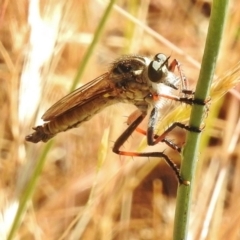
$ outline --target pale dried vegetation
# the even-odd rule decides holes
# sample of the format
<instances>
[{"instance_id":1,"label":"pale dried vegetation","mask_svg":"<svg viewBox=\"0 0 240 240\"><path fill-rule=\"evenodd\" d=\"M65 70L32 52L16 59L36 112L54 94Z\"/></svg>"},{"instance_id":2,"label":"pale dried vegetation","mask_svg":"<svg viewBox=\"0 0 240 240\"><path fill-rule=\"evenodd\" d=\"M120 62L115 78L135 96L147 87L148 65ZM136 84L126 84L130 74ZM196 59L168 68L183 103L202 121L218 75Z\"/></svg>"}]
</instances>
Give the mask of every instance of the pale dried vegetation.
<instances>
[{"instance_id":1,"label":"pale dried vegetation","mask_svg":"<svg viewBox=\"0 0 240 240\"><path fill-rule=\"evenodd\" d=\"M78 128L58 135L47 155L45 164L16 235L22 239L172 239L172 233L177 185L177 180L169 167L160 159L124 158L111 153L113 142L126 127L126 121L134 107L119 104L108 108ZM34 168L46 145L42 143L34 144L24 142L24 137L32 131L31 127L40 123L39 119L49 106L68 93L84 54L90 43L98 23L104 11L105 1L52 0L48 1L6 1L0 3L0 157L1 186L0 203L1 210L0 227L0 238L4 239L11 226L19 200L22 196ZM134 53L153 56L158 52L162 52L180 61L193 89L199 73L198 63L202 57L212 1L162 1L158 0L140 1L123 1L117 1L118 6L141 21L142 25L133 23L129 18L114 8L99 41L78 84L83 84L106 72L110 63L122 54ZM229 93L211 105L202 139L202 146L199 153L198 170L196 175L189 233L190 239L240 239L240 185L239 109L239 97L236 86L233 94ZM220 76L238 63L240 50L239 33L240 16L239 12L240 2L232 0L230 6L230 14L220 53L216 74ZM135 132L123 148L136 150L143 138ZM219 88L229 90L230 81L238 80L238 69L234 76L229 71L225 83L218 79ZM175 131L170 137L175 143L184 144L185 131ZM173 160L180 165L180 157L172 151L166 150ZM168 149L160 144L144 151ZM148 25L147 31L143 24Z\"/></svg>"}]
</instances>

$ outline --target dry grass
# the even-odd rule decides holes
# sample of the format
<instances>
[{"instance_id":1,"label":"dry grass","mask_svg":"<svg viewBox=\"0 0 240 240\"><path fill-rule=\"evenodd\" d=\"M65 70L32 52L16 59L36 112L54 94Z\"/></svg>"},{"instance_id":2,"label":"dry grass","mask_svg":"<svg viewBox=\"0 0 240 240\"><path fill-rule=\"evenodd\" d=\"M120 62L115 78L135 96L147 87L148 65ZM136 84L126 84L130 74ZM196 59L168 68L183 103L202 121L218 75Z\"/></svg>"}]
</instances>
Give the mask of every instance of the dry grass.
<instances>
[{"instance_id":1,"label":"dry grass","mask_svg":"<svg viewBox=\"0 0 240 240\"><path fill-rule=\"evenodd\" d=\"M130 159L117 156L111 152L112 143L126 127L126 118L135 107L120 104L108 108L78 128L58 135L47 157L46 163L32 198L16 235L21 239L172 239L172 233L177 182L173 174L163 161L156 159ZM44 144L29 144L24 141L24 137L31 132L31 127L39 123L40 117L49 106L68 92L73 78L93 35L104 8L100 1L41 1L39 6L32 0L31 5L26 1L17 2L5 1L0 5L0 117L0 153L1 189L0 202L2 217L0 225L0 236L2 240L11 226L18 202L30 177L39 156L43 150ZM185 1L184 5L179 1L153 1L130 1L121 1L121 8L147 24L150 30L133 23L114 8L101 39L94 52L82 78L81 83L88 82L106 71L110 63L121 54L134 53L145 55L154 55L158 52L169 54L180 61L193 88L199 72L194 60L201 60L207 30L209 3L204 1ZM227 94L222 101L211 105L199 160L189 234L194 239L240 239L239 189L240 177L239 144L239 94ZM238 36L240 16L237 11L240 7L239 2L235 0L230 7L230 15L218 65L217 75L221 75L239 62L240 46ZM238 69L235 76L231 70L224 82L222 78L215 85L215 92L231 88L230 84L238 78ZM138 134L134 134L132 138L124 145L124 149L136 149L141 141ZM177 131L171 138L178 143L184 143L184 133ZM178 162L180 158L177 154L169 151L171 158ZM166 146L154 146L158 151ZM156 36L151 33L152 29L156 32ZM168 42L160 41L164 37Z\"/></svg>"}]
</instances>

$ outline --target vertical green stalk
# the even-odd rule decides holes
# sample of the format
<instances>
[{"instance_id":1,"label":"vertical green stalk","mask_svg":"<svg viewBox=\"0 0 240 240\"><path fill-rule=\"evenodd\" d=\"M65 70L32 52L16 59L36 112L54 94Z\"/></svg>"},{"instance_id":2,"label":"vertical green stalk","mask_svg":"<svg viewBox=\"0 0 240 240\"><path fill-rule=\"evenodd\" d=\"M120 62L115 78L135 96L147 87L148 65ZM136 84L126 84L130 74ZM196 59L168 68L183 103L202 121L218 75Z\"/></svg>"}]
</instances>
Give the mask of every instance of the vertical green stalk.
<instances>
[{"instance_id":1,"label":"vertical green stalk","mask_svg":"<svg viewBox=\"0 0 240 240\"><path fill-rule=\"evenodd\" d=\"M49 141L46 145L44 149L39 157L37 165L32 174L32 176L28 183L27 182L26 187L22 193L19 200L19 206L10 231L7 238L9 240L13 239L16 232L19 226L24 214L26 210L27 204L32 195L32 194L34 190L39 176L42 171L45 161L47 155L52 146L53 142L54 141Z\"/></svg>"},{"instance_id":2,"label":"vertical green stalk","mask_svg":"<svg viewBox=\"0 0 240 240\"><path fill-rule=\"evenodd\" d=\"M213 0L210 20L204 53L198 82L195 94L195 99L203 101L208 98L215 70L216 63L220 47L227 10L228 0ZM192 132L188 132L186 144L183 153L183 160L181 168L181 176L186 180L190 181L190 186L180 185L178 190L177 197L173 238L174 240L187 239L189 216L190 216L191 200L193 185L193 180L195 173L198 154L198 149L200 138L200 134ZM192 109L189 125L198 128L200 128L202 122L206 111L204 106L194 105Z\"/></svg>"}]
</instances>

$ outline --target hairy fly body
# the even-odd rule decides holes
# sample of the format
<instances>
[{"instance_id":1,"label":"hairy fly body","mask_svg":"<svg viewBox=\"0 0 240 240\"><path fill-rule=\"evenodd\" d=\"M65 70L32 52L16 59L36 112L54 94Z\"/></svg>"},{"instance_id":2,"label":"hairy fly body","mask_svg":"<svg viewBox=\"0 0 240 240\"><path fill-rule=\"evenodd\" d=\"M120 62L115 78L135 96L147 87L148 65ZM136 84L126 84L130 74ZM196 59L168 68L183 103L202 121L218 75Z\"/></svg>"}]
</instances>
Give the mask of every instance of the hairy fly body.
<instances>
[{"instance_id":1,"label":"hairy fly body","mask_svg":"<svg viewBox=\"0 0 240 240\"><path fill-rule=\"evenodd\" d=\"M161 114L161 110L166 103L170 100L182 102L189 104L194 104L192 92L187 89L187 82L182 72L179 64L177 60L173 60L171 64L168 63L169 58L163 54L159 53L151 60L145 57L134 55L125 56L115 61L107 72L79 88L74 91L60 100L47 110L42 119L46 122L41 126L33 127L34 132L26 137L27 141L35 143L42 141L46 142L57 134L80 125L83 121L87 121L94 115L108 106L121 102L135 105L137 109L135 116L130 122L128 127L116 141L113 147L113 151L118 154L128 156L162 157L167 162L174 171L180 183L187 183L181 177L177 167L165 153L161 152L146 152L148 153L120 151L120 148L146 116L148 111L151 110L147 131L142 131L147 137L147 141L149 145L154 145L162 141L179 152L179 148L165 138L170 131L177 126L188 130L192 130L190 127L178 122L172 124L163 134L158 136L154 132L157 122ZM177 66L179 76L175 75L174 71ZM199 131L197 128L192 131Z\"/></svg>"}]
</instances>

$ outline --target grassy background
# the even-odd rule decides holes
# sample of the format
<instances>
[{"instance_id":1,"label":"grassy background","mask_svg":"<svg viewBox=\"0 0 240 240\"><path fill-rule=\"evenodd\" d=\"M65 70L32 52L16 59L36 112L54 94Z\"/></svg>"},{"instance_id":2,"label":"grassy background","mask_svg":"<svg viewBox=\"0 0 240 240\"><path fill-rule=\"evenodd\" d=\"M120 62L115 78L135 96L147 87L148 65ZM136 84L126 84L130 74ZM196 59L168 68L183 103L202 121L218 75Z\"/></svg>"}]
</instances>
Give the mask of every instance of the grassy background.
<instances>
[{"instance_id":1,"label":"grassy background","mask_svg":"<svg viewBox=\"0 0 240 240\"><path fill-rule=\"evenodd\" d=\"M177 182L171 170L163 161L156 159L125 158L117 156L111 152L112 143L126 127L127 117L135 107L119 104L108 108L78 128L58 135L55 139L47 157L45 166L17 234L19 239L172 239L172 233ZM0 126L1 195L0 200L2 219L0 226L2 237L10 229L18 201L22 196L35 165L44 148L44 144L26 144L23 137L31 132L31 127L41 123L39 119L49 106L69 92L78 68L94 34L97 25L104 11L104 6L98 1L52 1L43 1L38 5L22 1L19 5L6 1L0 5L0 41L0 113L1 117ZM117 1L121 9L134 16L150 28L146 30L144 25L135 25L128 16L124 16L115 9L111 13L103 33L93 53L81 79L81 84L88 82L108 70L109 64L122 54L135 53L150 56L162 52L180 61L193 89L199 73L199 64L203 51L211 6L211 2L195 1L176 2L172 1ZM194 193L189 235L194 239L237 239L240 227L239 219L239 147L238 143L239 95L227 94L224 99L210 106L202 143ZM235 65L239 60L239 28L240 16L236 9L240 7L238 1L231 1L229 18L217 68L217 75L220 76ZM230 89L233 74L231 70L223 83L222 77L214 83L221 89ZM124 146L124 149L136 149L143 138L136 133ZM173 160L180 165L180 157L160 144L145 150L166 150ZM180 145L184 143L185 133L176 130L170 138Z\"/></svg>"}]
</instances>

